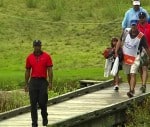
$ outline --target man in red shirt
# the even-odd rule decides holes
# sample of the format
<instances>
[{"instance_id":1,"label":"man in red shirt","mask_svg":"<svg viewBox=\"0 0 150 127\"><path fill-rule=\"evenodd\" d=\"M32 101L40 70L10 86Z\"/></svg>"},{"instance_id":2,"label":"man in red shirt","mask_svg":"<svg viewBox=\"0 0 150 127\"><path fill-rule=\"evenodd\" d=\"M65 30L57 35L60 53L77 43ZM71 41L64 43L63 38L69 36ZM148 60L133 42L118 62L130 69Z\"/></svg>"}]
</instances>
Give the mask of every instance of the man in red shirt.
<instances>
[{"instance_id":1,"label":"man in red shirt","mask_svg":"<svg viewBox=\"0 0 150 127\"><path fill-rule=\"evenodd\" d=\"M51 56L41 50L41 41L39 40L34 40L33 43L34 52L29 55L26 59L26 63L25 80L25 89L26 93L28 90L29 92L30 99L31 109L32 127L38 127L38 119L37 108L37 104L38 104L41 110L41 114L43 119L43 126L46 126L48 123L47 103L48 101L48 90L47 90L49 87L49 90L52 89L52 83L53 73L52 68L53 64L52 61ZM48 75L48 79L50 80L47 80L47 73Z\"/></svg>"},{"instance_id":2,"label":"man in red shirt","mask_svg":"<svg viewBox=\"0 0 150 127\"><path fill-rule=\"evenodd\" d=\"M140 73L142 81L142 87L140 89L142 93L143 91L143 94L146 90L146 85L148 77L148 68L149 60L146 52L143 48L142 51L141 56L140 69ZM150 49L150 24L148 24L146 16L146 13L144 12L140 12L138 16L139 16L139 21L137 26L138 30L144 34L146 38L148 48Z\"/></svg>"},{"instance_id":3,"label":"man in red shirt","mask_svg":"<svg viewBox=\"0 0 150 127\"><path fill-rule=\"evenodd\" d=\"M142 32L145 36L147 40L148 46L150 49L150 24L148 24L146 16L146 13L144 12L140 12L138 16L139 16L139 21L137 26L139 31Z\"/></svg>"}]
</instances>

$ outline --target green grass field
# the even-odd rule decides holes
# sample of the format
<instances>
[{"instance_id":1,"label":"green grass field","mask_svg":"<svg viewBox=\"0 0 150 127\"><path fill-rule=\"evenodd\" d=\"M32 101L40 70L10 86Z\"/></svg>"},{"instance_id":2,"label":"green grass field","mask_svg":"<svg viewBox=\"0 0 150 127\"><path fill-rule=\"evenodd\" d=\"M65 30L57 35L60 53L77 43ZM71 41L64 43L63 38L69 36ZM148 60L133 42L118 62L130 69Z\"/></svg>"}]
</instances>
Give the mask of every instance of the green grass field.
<instances>
[{"instance_id":1,"label":"green grass field","mask_svg":"<svg viewBox=\"0 0 150 127\"><path fill-rule=\"evenodd\" d=\"M100 80L104 79L103 76L104 59L101 54L105 47L109 46L111 37L116 36L120 37L121 29L121 22L123 17L126 10L131 7L131 1L127 1L125 0L121 1L117 0L112 1L94 0L93 1L87 0L73 0L69 1L65 0L25 0L14 0L10 1L6 0L0 0L0 28L1 26L0 33L1 48L0 53L0 89L10 90L22 87L24 81L25 61L26 58L29 53L32 52L32 41L35 39L40 39L43 43L43 49L52 55L54 66L53 68L54 72L54 82L64 82L73 80L88 79L95 79ZM150 10L149 6L150 1L146 0L141 3L149 12Z\"/></svg>"},{"instance_id":2,"label":"green grass field","mask_svg":"<svg viewBox=\"0 0 150 127\"><path fill-rule=\"evenodd\" d=\"M33 39L41 39L43 47L42 45L43 50L51 54L53 61L54 65L53 69L54 73L54 84L53 91L49 92L49 97L57 96L58 95L79 88L79 80L84 79L105 80L109 79L103 77L103 69L105 61L101 54L104 49L110 45L110 41L111 37L115 36L120 37L121 31L121 22L124 16L124 14L132 5L130 0L69 0L14 0L0 0L0 43L1 47L0 54L0 90L9 90L22 89L24 85L24 81L25 61L27 55L33 51L32 45ZM150 0L145 0L140 2L142 2L142 6L150 12ZM19 106L28 104L30 102L25 101L25 103L15 104ZM124 81L126 80L125 76L122 71L120 74ZM8 103L12 103L14 106L14 102L12 102L5 100ZM7 110L11 109L13 106L10 106ZM16 94L13 94L13 97L16 98ZM28 98L21 95L27 100Z\"/></svg>"},{"instance_id":3,"label":"green grass field","mask_svg":"<svg viewBox=\"0 0 150 127\"><path fill-rule=\"evenodd\" d=\"M125 0L121 1L117 0L112 1L108 0L107 1L99 0L76 0L78 1L73 0L69 1L65 0L25 0L14 0L10 1L6 0L0 0L0 28L1 26L0 33L1 48L0 53L0 89L10 90L22 87L24 81L25 61L28 54L33 51L32 46L32 41L35 39L40 39L43 43L43 49L52 55L54 66L53 68L54 72L54 82L58 82L57 80L65 82L69 80L91 79L104 80L103 75L104 59L101 54L104 49L110 45L110 41L111 37L116 36L120 37L121 29L121 22L123 18L125 11L131 7L131 1L127 1ZM149 0L142 1L143 6L150 12L149 4L150 2Z\"/></svg>"}]
</instances>

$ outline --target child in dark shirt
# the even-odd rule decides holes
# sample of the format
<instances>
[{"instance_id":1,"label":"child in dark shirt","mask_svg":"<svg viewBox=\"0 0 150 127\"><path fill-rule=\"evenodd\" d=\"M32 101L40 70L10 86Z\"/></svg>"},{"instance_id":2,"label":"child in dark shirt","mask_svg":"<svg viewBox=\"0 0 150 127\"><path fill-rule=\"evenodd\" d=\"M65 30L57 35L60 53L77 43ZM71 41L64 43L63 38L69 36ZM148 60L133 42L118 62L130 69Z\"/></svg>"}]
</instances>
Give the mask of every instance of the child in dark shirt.
<instances>
[{"instance_id":1,"label":"child in dark shirt","mask_svg":"<svg viewBox=\"0 0 150 127\"><path fill-rule=\"evenodd\" d=\"M110 61L112 61L111 67L112 65L111 69L112 69L115 59L115 51L116 45L118 41L118 38L117 37L113 37L111 40L111 48L107 48L104 52L103 54L106 59ZM113 85L114 83L114 88L112 89L117 90L119 90L119 70L122 70L122 61L123 57L122 50L123 49L119 48L118 52L119 56L118 54L119 59L119 63L118 70L117 74L114 76L114 82Z\"/></svg>"}]
</instances>

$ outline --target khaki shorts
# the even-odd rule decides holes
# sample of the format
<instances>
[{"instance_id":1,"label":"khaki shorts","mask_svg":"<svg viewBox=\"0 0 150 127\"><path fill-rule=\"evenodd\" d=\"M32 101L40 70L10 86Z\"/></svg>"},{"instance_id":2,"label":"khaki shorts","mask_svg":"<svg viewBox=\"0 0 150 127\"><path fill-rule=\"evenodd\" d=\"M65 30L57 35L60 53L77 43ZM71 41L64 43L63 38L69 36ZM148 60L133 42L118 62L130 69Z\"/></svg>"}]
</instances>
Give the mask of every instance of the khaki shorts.
<instances>
[{"instance_id":1,"label":"khaki shorts","mask_svg":"<svg viewBox=\"0 0 150 127\"><path fill-rule=\"evenodd\" d=\"M138 55L135 60L133 64L132 65L124 64L123 65L123 69L125 73L126 74L132 74L130 73L136 74L138 71L140 64L140 55Z\"/></svg>"}]
</instances>

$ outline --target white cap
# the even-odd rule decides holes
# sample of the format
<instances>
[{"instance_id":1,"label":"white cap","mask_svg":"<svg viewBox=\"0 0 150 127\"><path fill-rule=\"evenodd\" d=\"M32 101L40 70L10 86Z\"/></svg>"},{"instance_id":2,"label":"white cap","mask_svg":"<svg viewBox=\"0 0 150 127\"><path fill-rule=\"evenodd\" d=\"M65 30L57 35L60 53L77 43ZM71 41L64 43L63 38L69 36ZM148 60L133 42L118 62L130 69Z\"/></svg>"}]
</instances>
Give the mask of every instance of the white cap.
<instances>
[{"instance_id":1,"label":"white cap","mask_svg":"<svg viewBox=\"0 0 150 127\"><path fill-rule=\"evenodd\" d=\"M140 1L133 1L133 5L140 5Z\"/></svg>"}]
</instances>

